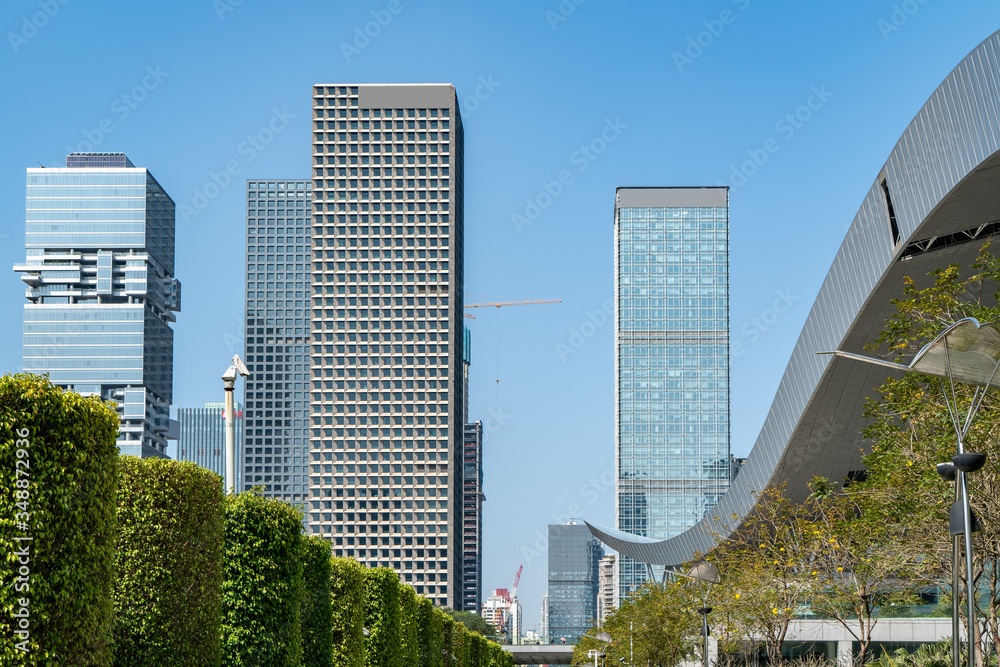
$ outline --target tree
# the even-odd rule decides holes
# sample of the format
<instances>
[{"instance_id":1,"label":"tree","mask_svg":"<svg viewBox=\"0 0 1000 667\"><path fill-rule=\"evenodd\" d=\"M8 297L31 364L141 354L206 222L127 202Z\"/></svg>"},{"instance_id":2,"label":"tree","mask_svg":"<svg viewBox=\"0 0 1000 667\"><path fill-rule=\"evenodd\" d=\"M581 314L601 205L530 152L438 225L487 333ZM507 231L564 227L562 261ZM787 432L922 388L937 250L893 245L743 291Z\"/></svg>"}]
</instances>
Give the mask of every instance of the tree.
<instances>
[{"instance_id":1,"label":"tree","mask_svg":"<svg viewBox=\"0 0 1000 667\"><path fill-rule=\"evenodd\" d=\"M587 634L596 635L599 630L607 633L614 639L609 645L583 636L574 648L574 664L592 664L593 658L588 659L587 652L593 649L604 650L606 664L618 664L621 659L630 664L652 667L673 667L696 653L700 644L701 622L697 611L702 605L695 588L686 582L669 581L662 585L651 581L634 593L607 617L600 629Z\"/></svg>"},{"instance_id":2,"label":"tree","mask_svg":"<svg viewBox=\"0 0 1000 667\"><path fill-rule=\"evenodd\" d=\"M811 486L813 491L807 511L816 518L810 522L817 545L813 557L817 593L812 600L813 609L838 621L860 645L859 662L864 665L871 643L872 633L883 611L891 605L917 602L917 590L934 580L936 573L935 563L910 547L910 534L916 527L905 521L900 522L897 509L886 505L877 496L852 488L838 493L826 479L815 478Z\"/></svg>"},{"instance_id":3,"label":"tree","mask_svg":"<svg viewBox=\"0 0 1000 667\"><path fill-rule=\"evenodd\" d=\"M803 507L790 501L785 494L785 485L758 492L754 509L734 532L725 539L719 539L720 545L708 558L717 565L724 578L716 593L713 615L719 628L720 650L741 651L763 645L771 665L782 663L782 650L789 624L813 595L815 576L813 561L816 548L814 528L805 515Z\"/></svg>"},{"instance_id":4,"label":"tree","mask_svg":"<svg viewBox=\"0 0 1000 667\"><path fill-rule=\"evenodd\" d=\"M469 630L476 632L485 637L495 639L498 634L496 628L482 617L473 613L444 607L443 611L449 615L456 621L461 623Z\"/></svg>"},{"instance_id":5,"label":"tree","mask_svg":"<svg viewBox=\"0 0 1000 667\"><path fill-rule=\"evenodd\" d=\"M956 436L942 397L942 383L936 378L910 373L900 379L890 378L879 388L879 395L868 402L867 414L870 423L864 434L875 443L865 460L869 478L857 487L926 526L939 526L940 530L926 530L912 536L911 544L941 566L940 586L947 591L951 578L950 552L951 542L947 529L948 514L953 498L953 486L939 478L934 468L937 463L948 461L955 452ZM904 362L947 326L965 317L974 317L984 323L999 321L1000 260L991 253L989 243L983 245L975 262L966 268L954 264L930 272L931 284L921 289L911 277L906 279L903 296L893 301L896 309L883 331L867 348ZM991 389L984 398L980 412L965 441L968 450L987 454L987 466L969 477L971 505L981 519L981 531L974 534L974 576L979 595L975 596L984 626L984 643L992 640L1000 650L1000 521L1000 443L996 429L1000 421L1000 392ZM955 384L955 394L960 412L968 409L975 389Z\"/></svg>"}]
</instances>

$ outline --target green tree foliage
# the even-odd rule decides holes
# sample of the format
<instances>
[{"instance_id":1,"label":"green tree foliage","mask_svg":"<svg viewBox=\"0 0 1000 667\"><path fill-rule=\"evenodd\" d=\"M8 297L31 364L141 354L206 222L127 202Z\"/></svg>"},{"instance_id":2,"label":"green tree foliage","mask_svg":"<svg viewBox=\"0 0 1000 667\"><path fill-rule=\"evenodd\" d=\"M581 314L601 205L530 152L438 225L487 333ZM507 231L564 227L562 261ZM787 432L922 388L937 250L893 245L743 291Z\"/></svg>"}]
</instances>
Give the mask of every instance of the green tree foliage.
<instances>
[{"instance_id":1,"label":"green tree foliage","mask_svg":"<svg viewBox=\"0 0 1000 667\"><path fill-rule=\"evenodd\" d=\"M443 629L441 637L441 649L443 657L443 664L447 667L457 667L457 662L453 650L456 632L456 627L462 627L449 615L445 614L441 617Z\"/></svg>"},{"instance_id":2,"label":"green tree foliage","mask_svg":"<svg viewBox=\"0 0 1000 667\"><path fill-rule=\"evenodd\" d=\"M956 450L956 432L945 407L941 380L910 372L902 378L888 378L867 406L868 427L864 435L875 443L864 460L869 475L865 481L849 488L869 495L911 525L919 526L908 534L905 548L919 551L939 568L938 583L947 590L951 582L950 537L947 530L948 515L953 499L953 485L942 480L934 470L937 463L948 461ZM926 277L906 278L903 295L892 302L897 309L877 339L868 348L904 363L945 328L961 318L974 317L983 323L999 322L1000 259L993 255L988 244L983 245L976 261L966 268L954 264L934 270ZM982 635L995 638L1000 649L1000 520L1000 441L997 429L1000 419L1000 391L988 391L965 442L967 450L987 454L987 466L969 476L970 496L974 511L981 517L982 531L973 534L975 559L974 574L980 594L975 598L987 631ZM975 389L956 383L955 392L962 415L969 408Z\"/></svg>"},{"instance_id":3,"label":"green tree foliage","mask_svg":"<svg viewBox=\"0 0 1000 667\"><path fill-rule=\"evenodd\" d=\"M225 523L225 578L223 589L222 663L224 667L299 667L302 659L301 614L303 595L301 513L282 501L266 499L254 491L227 497Z\"/></svg>"},{"instance_id":4,"label":"green tree foliage","mask_svg":"<svg viewBox=\"0 0 1000 667\"><path fill-rule=\"evenodd\" d=\"M363 667L365 663L365 638L363 633L365 616L365 593L364 570L358 562L351 558L333 557L330 562L331 567L332 633L332 667Z\"/></svg>"},{"instance_id":5,"label":"green tree foliage","mask_svg":"<svg viewBox=\"0 0 1000 667\"><path fill-rule=\"evenodd\" d=\"M118 521L120 528L115 562L117 573L114 595L116 619L114 664L123 667L150 665L189 667L217 665L220 653L219 640L223 570L223 490L220 476L193 463L128 456L119 458Z\"/></svg>"},{"instance_id":6,"label":"green tree foliage","mask_svg":"<svg viewBox=\"0 0 1000 667\"><path fill-rule=\"evenodd\" d=\"M717 588L713 603L713 617L720 629L717 633L723 651L755 649L756 645L748 647L748 638L758 638L766 651L770 664L775 665L782 663L782 650L789 624L813 593L816 573L812 562L817 542L814 531L805 517L802 507L788 500L784 485L758 492L754 509L725 540L720 539L720 546L709 557L725 575L723 585Z\"/></svg>"},{"instance_id":7,"label":"green tree foliage","mask_svg":"<svg viewBox=\"0 0 1000 667\"><path fill-rule=\"evenodd\" d=\"M469 632L462 623L455 623L452 633L451 649L450 650L456 667L471 667L468 661L468 641L466 636Z\"/></svg>"},{"instance_id":8,"label":"green tree foliage","mask_svg":"<svg viewBox=\"0 0 1000 667\"><path fill-rule=\"evenodd\" d=\"M386 568L373 568L364 571L364 611L365 627L369 633L364 642L365 647L366 667L410 667L402 661L401 642L401 592L397 574L393 570Z\"/></svg>"},{"instance_id":9,"label":"green tree foliage","mask_svg":"<svg viewBox=\"0 0 1000 667\"><path fill-rule=\"evenodd\" d=\"M697 654L700 645L701 621L696 610L702 606L698 585L679 581L667 582L664 586L651 581L635 592L607 617L599 630L609 634L614 639L609 645L583 636L574 649L574 664L593 664L593 658L588 659L587 650L599 649L605 652L605 664L617 666L623 658L626 664L673 667ZM596 630L587 634L596 636Z\"/></svg>"},{"instance_id":10,"label":"green tree foliage","mask_svg":"<svg viewBox=\"0 0 1000 667\"><path fill-rule=\"evenodd\" d=\"M303 652L302 667L330 667L332 662L332 636L331 571L330 542L318 536L303 537L303 575L304 597L301 619Z\"/></svg>"},{"instance_id":11,"label":"green tree foliage","mask_svg":"<svg viewBox=\"0 0 1000 667\"><path fill-rule=\"evenodd\" d=\"M467 611L455 610L446 607L442 609L456 621L461 623L468 629L478 633L484 637L493 638L497 636L496 628L481 616Z\"/></svg>"},{"instance_id":12,"label":"green tree foliage","mask_svg":"<svg viewBox=\"0 0 1000 667\"><path fill-rule=\"evenodd\" d=\"M0 546L5 557L0 573L0 664L110 666L113 611L114 555L117 530L116 503L118 476L118 452L116 444L119 420L115 410L99 400L60 390L43 377L21 374L0 377ZM28 580L17 580L23 566ZM31 652L23 654L16 646L20 644ZM28 636L14 634L26 630Z\"/></svg>"}]
</instances>

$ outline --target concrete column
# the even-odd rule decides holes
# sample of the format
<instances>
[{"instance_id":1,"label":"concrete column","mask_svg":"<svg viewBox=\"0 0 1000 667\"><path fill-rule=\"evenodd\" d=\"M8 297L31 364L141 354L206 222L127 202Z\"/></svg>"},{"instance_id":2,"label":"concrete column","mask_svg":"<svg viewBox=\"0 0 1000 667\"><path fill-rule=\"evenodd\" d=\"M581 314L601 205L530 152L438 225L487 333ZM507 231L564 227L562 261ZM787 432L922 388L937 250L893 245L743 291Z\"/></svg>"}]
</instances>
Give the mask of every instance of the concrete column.
<instances>
[{"instance_id":1,"label":"concrete column","mask_svg":"<svg viewBox=\"0 0 1000 667\"><path fill-rule=\"evenodd\" d=\"M853 640L849 639L845 640L837 640L837 663L838 667L850 667L853 663L853 652L852 650Z\"/></svg>"}]
</instances>

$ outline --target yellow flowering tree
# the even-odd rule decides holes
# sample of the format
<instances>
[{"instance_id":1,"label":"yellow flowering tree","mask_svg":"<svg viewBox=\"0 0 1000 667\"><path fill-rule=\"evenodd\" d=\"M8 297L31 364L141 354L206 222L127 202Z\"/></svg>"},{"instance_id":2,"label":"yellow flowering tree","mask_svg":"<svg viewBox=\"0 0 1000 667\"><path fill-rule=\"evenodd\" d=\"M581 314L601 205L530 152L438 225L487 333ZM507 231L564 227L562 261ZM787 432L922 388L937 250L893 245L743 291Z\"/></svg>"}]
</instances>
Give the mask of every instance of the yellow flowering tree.
<instances>
[{"instance_id":1,"label":"yellow flowering tree","mask_svg":"<svg viewBox=\"0 0 1000 667\"><path fill-rule=\"evenodd\" d=\"M709 557L724 575L722 585L715 594L714 611L721 651L732 652L765 649L769 664L778 665L783 662L782 651L789 624L812 595L814 581L813 566L815 543L812 524L803 516L802 507L788 500L783 485L758 493L755 509L742 523Z\"/></svg>"}]
</instances>

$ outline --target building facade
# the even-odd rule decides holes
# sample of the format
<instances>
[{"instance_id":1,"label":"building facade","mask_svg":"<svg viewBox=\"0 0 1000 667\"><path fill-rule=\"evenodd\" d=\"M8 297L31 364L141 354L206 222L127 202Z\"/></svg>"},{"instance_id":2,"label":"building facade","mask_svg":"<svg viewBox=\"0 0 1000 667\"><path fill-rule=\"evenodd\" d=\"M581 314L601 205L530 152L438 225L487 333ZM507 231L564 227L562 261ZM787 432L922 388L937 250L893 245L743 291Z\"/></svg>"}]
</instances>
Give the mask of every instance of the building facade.
<instances>
[{"instance_id":1,"label":"building facade","mask_svg":"<svg viewBox=\"0 0 1000 667\"><path fill-rule=\"evenodd\" d=\"M542 595L540 615L540 631L539 633L542 645L549 643L548 618L548 612L549 608L548 601L548 592Z\"/></svg>"},{"instance_id":2,"label":"building facade","mask_svg":"<svg viewBox=\"0 0 1000 667\"><path fill-rule=\"evenodd\" d=\"M252 374L245 383L245 439L241 458L242 488L262 487L265 496L279 499L305 509L309 494L309 402L311 251L312 219L311 215L312 181L287 179L247 180L247 223L245 361Z\"/></svg>"},{"instance_id":3,"label":"building facade","mask_svg":"<svg viewBox=\"0 0 1000 667\"><path fill-rule=\"evenodd\" d=\"M48 375L53 383L79 393L117 402L121 423L118 443L120 453L145 457L166 457L167 437L176 438L169 415L172 392L173 356L173 323L180 308L180 282L173 277L175 204L148 170L135 167L123 153L91 153L67 155L66 168L31 168L27 169L25 246L26 262L14 266L27 286L23 318L23 371Z\"/></svg>"},{"instance_id":4,"label":"building facade","mask_svg":"<svg viewBox=\"0 0 1000 667\"><path fill-rule=\"evenodd\" d=\"M463 610L478 613L482 603L482 503L484 502L482 456L483 432L482 421L464 424L464 469L463 474L464 486L463 535L464 581L463 586Z\"/></svg>"},{"instance_id":5,"label":"building facade","mask_svg":"<svg viewBox=\"0 0 1000 667\"><path fill-rule=\"evenodd\" d=\"M698 522L723 496L730 481L729 411L728 187L698 188L619 188L616 194L615 219L616 523L619 530L641 536L663 539L678 535ZM626 596L647 579L646 566L623 557L619 562L619 595Z\"/></svg>"},{"instance_id":6,"label":"building facade","mask_svg":"<svg viewBox=\"0 0 1000 667\"><path fill-rule=\"evenodd\" d=\"M368 566L389 566L400 572L402 580L438 604L462 609L464 573L462 541L464 429L463 333L463 132L455 90L451 85L316 85L313 89L313 169L311 413L309 530L331 539L335 554L353 557Z\"/></svg>"},{"instance_id":7,"label":"building facade","mask_svg":"<svg viewBox=\"0 0 1000 667\"><path fill-rule=\"evenodd\" d=\"M604 550L600 542L592 536L586 525L572 523L548 525L548 560L547 627L548 633L554 643L574 643L579 636L593 627L597 618L597 602L599 583L599 564L604 555Z\"/></svg>"},{"instance_id":8,"label":"building facade","mask_svg":"<svg viewBox=\"0 0 1000 667\"><path fill-rule=\"evenodd\" d=\"M193 462L225 478L225 402L205 402L203 408L178 408L177 416L179 436L177 444L177 460ZM243 452L244 421L243 406L237 402L235 406L235 426L236 462L241 461ZM237 488L242 488L241 466L237 465Z\"/></svg>"},{"instance_id":9,"label":"building facade","mask_svg":"<svg viewBox=\"0 0 1000 667\"><path fill-rule=\"evenodd\" d=\"M615 555L608 555L601 559L599 566L599 582L597 604L597 624L602 626L606 618L615 608Z\"/></svg>"}]
</instances>

